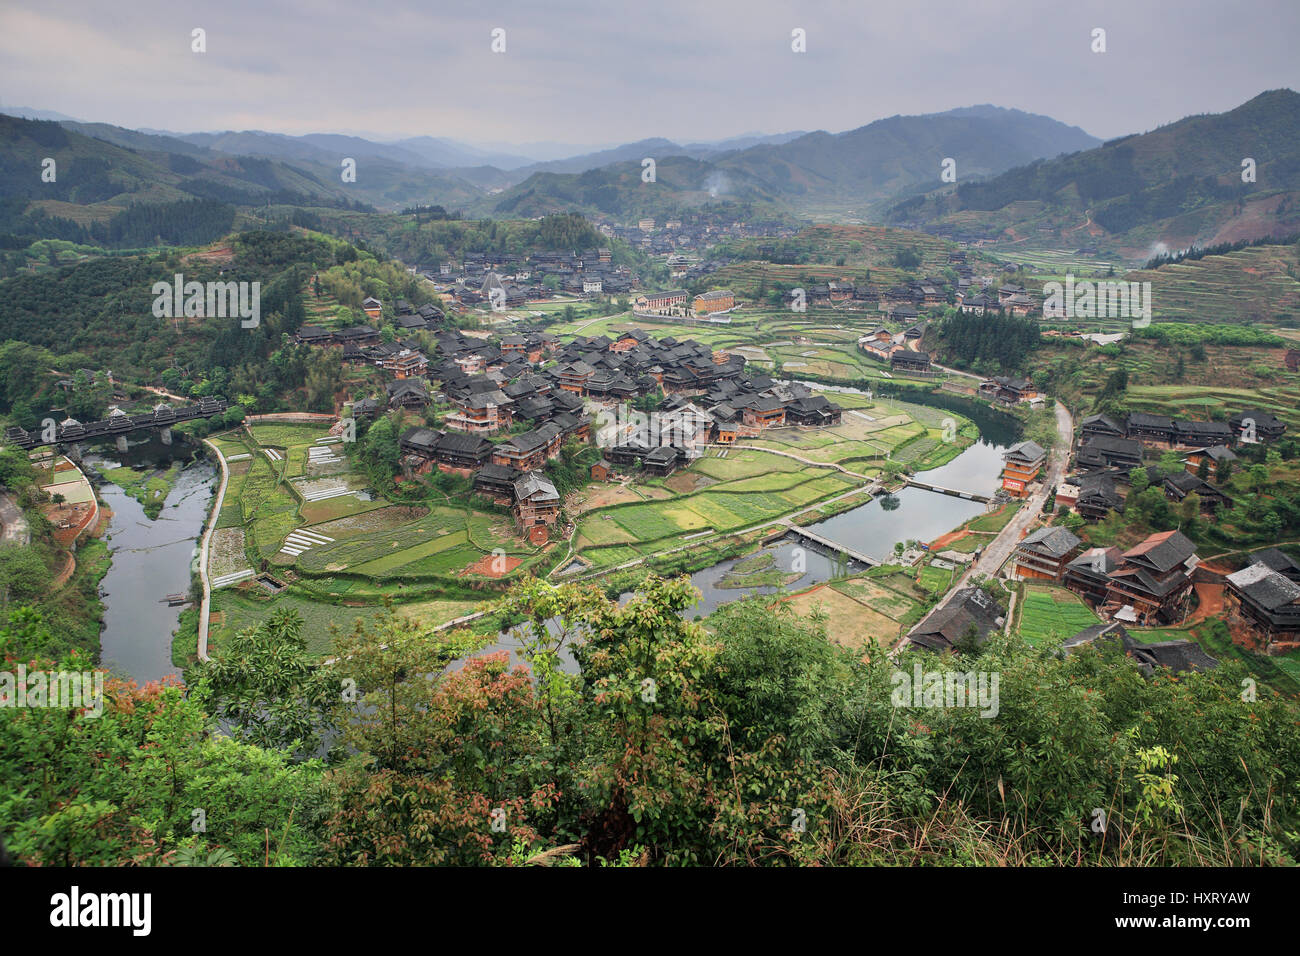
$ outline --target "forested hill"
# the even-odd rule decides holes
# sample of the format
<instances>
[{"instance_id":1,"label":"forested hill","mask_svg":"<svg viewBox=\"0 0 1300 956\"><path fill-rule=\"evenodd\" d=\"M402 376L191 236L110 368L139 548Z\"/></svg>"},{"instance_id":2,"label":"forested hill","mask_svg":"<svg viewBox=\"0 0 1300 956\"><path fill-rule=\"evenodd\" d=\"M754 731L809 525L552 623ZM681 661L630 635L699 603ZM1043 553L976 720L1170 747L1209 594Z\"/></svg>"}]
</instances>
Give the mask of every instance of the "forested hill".
<instances>
[{"instance_id":1,"label":"forested hill","mask_svg":"<svg viewBox=\"0 0 1300 956\"><path fill-rule=\"evenodd\" d=\"M340 371L337 356L284 342L305 321L307 297L325 294L356 323L365 318L358 310L364 295L378 295L390 302L399 295L416 305L430 300L427 286L399 266L338 240L310 233L261 231L236 234L220 253L185 255L175 252L95 258L75 265L33 274L26 273L0 281L0 339L6 358L0 365L0 414L10 414L17 425L31 426L31 411L48 401L65 401L54 393L53 368L111 370L119 381L198 389L219 375L222 393L233 400L245 396L262 410L312 405L311 396L297 392L306 384L311 360L320 361L319 375L335 381ZM158 318L153 314L154 282L172 283L177 272L187 281L260 282L260 321L256 328L244 328L239 318Z\"/></svg>"},{"instance_id":2,"label":"forested hill","mask_svg":"<svg viewBox=\"0 0 1300 956\"><path fill-rule=\"evenodd\" d=\"M1161 244L1173 249L1296 232L1300 217L1300 94L1287 89L1266 92L1226 113L1190 117L1144 134L1118 138L1097 148L1019 167L982 182L961 182L955 191L936 192L897 203L888 213L889 221L945 234L999 236L1070 247L1100 244L1140 257ZM1253 182L1243 182L1244 160L1253 160Z\"/></svg>"}]
</instances>

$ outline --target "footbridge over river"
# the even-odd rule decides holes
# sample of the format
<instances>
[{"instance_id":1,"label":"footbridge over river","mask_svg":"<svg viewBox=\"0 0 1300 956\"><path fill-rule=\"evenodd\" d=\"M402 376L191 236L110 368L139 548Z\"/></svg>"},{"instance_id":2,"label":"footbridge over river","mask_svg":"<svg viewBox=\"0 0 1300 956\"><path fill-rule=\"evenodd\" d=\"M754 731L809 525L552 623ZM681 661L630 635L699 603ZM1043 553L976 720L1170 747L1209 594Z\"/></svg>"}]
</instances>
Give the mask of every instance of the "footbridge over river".
<instances>
[{"instance_id":1,"label":"footbridge over river","mask_svg":"<svg viewBox=\"0 0 1300 956\"><path fill-rule=\"evenodd\" d=\"M29 431L17 426L8 427L4 433L4 443L27 450L46 445L70 445L74 453L71 457L80 457L80 443L115 437L119 451L126 451L127 434L141 430L159 429L164 444L171 444L171 425L199 418L210 418L224 413L229 406L226 399L205 397L200 399L197 404L175 407L165 403L159 405L151 412L134 415L119 413L103 420L84 424L69 418L57 426L51 422L48 428L40 428Z\"/></svg>"},{"instance_id":2,"label":"footbridge over river","mask_svg":"<svg viewBox=\"0 0 1300 956\"><path fill-rule=\"evenodd\" d=\"M797 525L788 519L784 519L778 522L786 527L788 536L815 544L825 549L843 554L867 567L874 567L880 564L879 560L870 556L824 537L808 528Z\"/></svg>"},{"instance_id":3,"label":"footbridge over river","mask_svg":"<svg viewBox=\"0 0 1300 956\"><path fill-rule=\"evenodd\" d=\"M931 491L942 494L986 504L991 503L993 499L989 496L976 493L949 488L930 483L920 481L910 476L903 476L905 483L909 486Z\"/></svg>"}]
</instances>

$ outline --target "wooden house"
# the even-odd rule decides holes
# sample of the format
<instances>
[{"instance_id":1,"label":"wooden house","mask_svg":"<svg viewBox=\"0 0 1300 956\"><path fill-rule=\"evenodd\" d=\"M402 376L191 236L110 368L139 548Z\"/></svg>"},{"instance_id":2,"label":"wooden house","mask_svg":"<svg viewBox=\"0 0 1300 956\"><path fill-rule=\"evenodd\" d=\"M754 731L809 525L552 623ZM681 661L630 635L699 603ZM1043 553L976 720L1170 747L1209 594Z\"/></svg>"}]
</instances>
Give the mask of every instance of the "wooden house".
<instances>
[{"instance_id":1,"label":"wooden house","mask_svg":"<svg viewBox=\"0 0 1300 956\"><path fill-rule=\"evenodd\" d=\"M1046 450L1033 441L1023 441L1005 451L1003 455L1004 465L1001 476L1003 488L1015 497L1026 497L1028 493L1028 486L1040 476L1047 457Z\"/></svg>"},{"instance_id":2,"label":"wooden house","mask_svg":"<svg viewBox=\"0 0 1300 956\"><path fill-rule=\"evenodd\" d=\"M514 482L514 514L518 530L534 545L545 544L549 536L548 528L558 520L561 502L557 489L541 472L532 472L524 475Z\"/></svg>"},{"instance_id":3,"label":"wooden house","mask_svg":"<svg viewBox=\"0 0 1300 956\"><path fill-rule=\"evenodd\" d=\"M1039 529L1022 539L1015 550L1016 574L1023 578L1061 582L1066 565L1073 557L1080 544L1080 539L1066 528L1049 526Z\"/></svg>"}]
</instances>

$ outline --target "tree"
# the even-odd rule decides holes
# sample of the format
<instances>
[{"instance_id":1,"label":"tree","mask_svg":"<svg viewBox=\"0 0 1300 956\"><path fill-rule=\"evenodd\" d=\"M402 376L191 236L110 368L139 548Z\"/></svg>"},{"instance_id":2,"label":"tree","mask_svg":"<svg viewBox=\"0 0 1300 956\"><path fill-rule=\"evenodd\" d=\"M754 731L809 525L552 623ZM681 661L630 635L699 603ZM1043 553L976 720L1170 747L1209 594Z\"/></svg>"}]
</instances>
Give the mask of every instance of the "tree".
<instances>
[{"instance_id":1,"label":"tree","mask_svg":"<svg viewBox=\"0 0 1300 956\"><path fill-rule=\"evenodd\" d=\"M18 604L39 600L48 592L50 577L49 568L37 549L16 544L0 545L0 608L6 607L12 602Z\"/></svg>"},{"instance_id":2,"label":"tree","mask_svg":"<svg viewBox=\"0 0 1300 956\"><path fill-rule=\"evenodd\" d=\"M1268 467L1262 464L1256 464L1249 467L1249 479L1251 487L1257 494L1261 492L1268 486L1270 478Z\"/></svg>"},{"instance_id":3,"label":"tree","mask_svg":"<svg viewBox=\"0 0 1300 956\"><path fill-rule=\"evenodd\" d=\"M1163 452L1159 459L1159 469L1161 474L1165 476L1174 475L1184 470L1183 459L1183 454L1174 450Z\"/></svg>"},{"instance_id":4,"label":"tree","mask_svg":"<svg viewBox=\"0 0 1300 956\"><path fill-rule=\"evenodd\" d=\"M318 412L333 412L335 404L335 397L341 387L342 379L341 367L336 353L329 349L315 349L307 360L305 384L307 405L310 410Z\"/></svg>"},{"instance_id":5,"label":"tree","mask_svg":"<svg viewBox=\"0 0 1300 956\"><path fill-rule=\"evenodd\" d=\"M358 444L358 456L363 466L377 482L389 482L397 472L400 466L400 447L398 431L398 424L394 415L388 415L372 423Z\"/></svg>"},{"instance_id":6,"label":"tree","mask_svg":"<svg viewBox=\"0 0 1300 956\"><path fill-rule=\"evenodd\" d=\"M963 656L973 656L978 655L980 647L980 632L978 626L972 622L966 628L953 646L954 651Z\"/></svg>"},{"instance_id":7,"label":"tree","mask_svg":"<svg viewBox=\"0 0 1300 956\"><path fill-rule=\"evenodd\" d=\"M206 858L220 848L239 865L303 865L315 862L320 841L316 828L322 766L316 761L294 762L282 751L254 747L220 734L198 701L170 680L142 688L99 671L103 691L98 710L59 706L0 709L0 829L9 853L26 865L105 866L172 865L183 854ZM88 660L75 654L52 658L32 649L32 641L20 658L30 671L89 671ZM12 625L0 631L0 649L7 655L17 652ZM30 615L20 615L23 630L41 629Z\"/></svg>"},{"instance_id":8,"label":"tree","mask_svg":"<svg viewBox=\"0 0 1300 956\"><path fill-rule=\"evenodd\" d=\"M472 658L459 670L447 672L448 664L471 649L477 640L451 634L430 634L418 623L393 611L369 625L359 619L352 633L339 639L331 677L340 684L357 688L357 699L343 730L343 742L357 754L329 778L335 793L327 826L332 861L339 864L467 865L506 861L516 841L534 845L539 837L529 822L530 808L550 807L555 799L551 790L534 779L540 765L540 709L524 670L509 671L505 653Z\"/></svg>"},{"instance_id":9,"label":"tree","mask_svg":"<svg viewBox=\"0 0 1300 956\"><path fill-rule=\"evenodd\" d=\"M240 631L223 646L221 655L191 667L188 676L196 686L196 693L215 717L228 721L232 737L262 747L290 750L302 756L316 753L323 737L333 729L332 714L342 696L340 686L326 671L318 670L302 635L304 621L295 609L275 610L263 624Z\"/></svg>"}]
</instances>

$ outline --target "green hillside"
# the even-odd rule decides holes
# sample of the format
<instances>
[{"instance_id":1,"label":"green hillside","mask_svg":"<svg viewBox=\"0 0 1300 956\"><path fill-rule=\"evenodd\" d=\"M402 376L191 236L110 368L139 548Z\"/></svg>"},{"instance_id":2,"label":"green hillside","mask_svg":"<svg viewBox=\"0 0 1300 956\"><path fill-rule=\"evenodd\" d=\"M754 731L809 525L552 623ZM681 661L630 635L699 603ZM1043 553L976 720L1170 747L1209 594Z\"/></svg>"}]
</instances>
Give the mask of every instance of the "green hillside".
<instances>
[{"instance_id":1,"label":"green hillside","mask_svg":"<svg viewBox=\"0 0 1300 956\"><path fill-rule=\"evenodd\" d=\"M1097 148L1054 159L1035 162L981 182L964 182L955 191L936 192L902 201L888 210L887 220L952 235L996 237L1037 246L1096 246L1134 258L1145 258L1156 251L1295 232L1300 215L1300 95L1288 89L1266 92L1227 113L1193 116L1144 134L1119 138ZM1242 159L1255 160L1255 183L1242 182Z\"/></svg>"}]
</instances>

